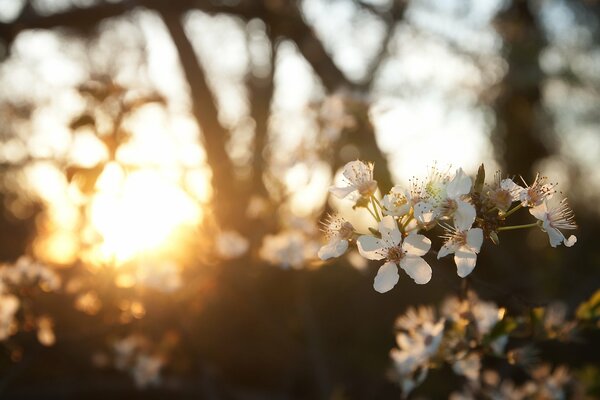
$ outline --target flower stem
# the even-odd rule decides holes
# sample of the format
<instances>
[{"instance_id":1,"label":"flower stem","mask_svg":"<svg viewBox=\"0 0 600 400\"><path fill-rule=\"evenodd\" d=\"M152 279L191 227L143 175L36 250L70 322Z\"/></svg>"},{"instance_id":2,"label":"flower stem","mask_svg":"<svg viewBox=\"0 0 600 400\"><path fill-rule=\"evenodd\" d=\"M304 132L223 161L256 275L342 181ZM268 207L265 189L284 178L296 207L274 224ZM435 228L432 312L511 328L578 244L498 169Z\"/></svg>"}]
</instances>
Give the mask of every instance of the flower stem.
<instances>
[{"instance_id":1,"label":"flower stem","mask_svg":"<svg viewBox=\"0 0 600 400\"><path fill-rule=\"evenodd\" d=\"M522 225L508 226L500 227L496 230L501 231L512 230L519 229L523 229L535 227L539 226L538 222L536 222L534 223Z\"/></svg>"},{"instance_id":2,"label":"flower stem","mask_svg":"<svg viewBox=\"0 0 600 400\"><path fill-rule=\"evenodd\" d=\"M380 218L379 213L377 210L377 205L375 204L379 204L379 203L376 198L372 195L371 198L371 203L373 207L373 212L374 210L376 220L379 222L381 221L381 216Z\"/></svg>"},{"instance_id":3,"label":"flower stem","mask_svg":"<svg viewBox=\"0 0 600 400\"><path fill-rule=\"evenodd\" d=\"M524 204L520 203L512 209L508 211L504 214L504 218L508 217L509 216L524 206L522 205Z\"/></svg>"}]
</instances>

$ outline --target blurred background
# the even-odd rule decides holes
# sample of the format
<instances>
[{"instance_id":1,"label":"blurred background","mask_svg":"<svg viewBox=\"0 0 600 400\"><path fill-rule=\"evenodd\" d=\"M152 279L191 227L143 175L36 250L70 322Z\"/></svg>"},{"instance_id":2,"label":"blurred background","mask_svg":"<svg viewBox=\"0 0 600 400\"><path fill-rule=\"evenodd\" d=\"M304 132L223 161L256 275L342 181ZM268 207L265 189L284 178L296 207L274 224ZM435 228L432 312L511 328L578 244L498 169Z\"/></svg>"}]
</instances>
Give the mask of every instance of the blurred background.
<instances>
[{"instance_id":1,"label":"blurred background","mask_svg":"<svg viewBox=\"0 0 600 400\"><path fill-rule=\"evenodd\" d=\"M431 164L460 166L473 175L483 162L490 179L496 169L530 182L538 171L556 183L575 210L579 227L576 247L551 249L546 234L535 229L502 236L499 247L486 242L471 281L479 295L518 312L559 300L572 309L600 287L600 208L600 2L593 0L411 0L0 0L0 260L7 265L41 263L62 282L59 289L44 285L19 290L19 320L9 325L0 360L0 398L94 399L99 398L288 399L378 399L400 397L399 389L389 377L394 318L410 305L435 304L461 286L451 259L430 261L434 270L432 282L420 287L403 275L396 289L382 296L371 288L378 265L365 264L352 253L336 262L322 263L315 258L321 241L318 220L336 208L358 224L364 217L347 202L330 202L327 190L345 163L358 158L375 162L375 178L383 192L416 176L425 176ZM577 367L599 364L600 349L591 342L544 349L550 359ZM417 391L417 395L442 398L460 383L443 370Z\"/></svg>"}]
</instances>

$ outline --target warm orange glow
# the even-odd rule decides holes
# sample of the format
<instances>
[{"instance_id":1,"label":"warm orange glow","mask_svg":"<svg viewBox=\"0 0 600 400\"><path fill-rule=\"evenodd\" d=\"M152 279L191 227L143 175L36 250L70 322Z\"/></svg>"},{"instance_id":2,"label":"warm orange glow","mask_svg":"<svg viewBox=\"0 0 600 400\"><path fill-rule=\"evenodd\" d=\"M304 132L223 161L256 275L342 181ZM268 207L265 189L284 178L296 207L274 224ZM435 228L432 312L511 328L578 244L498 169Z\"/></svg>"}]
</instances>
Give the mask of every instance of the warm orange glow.
<instances>
[{"instance_id":1,"label":"warm orange glow","mask_svg":"<svg viewBox=\"0 0 600 400\"><path fill-rule=\"evenodd\" d=\"M88 207L89 223L101 238L100 242L92 248L92 262L121 264L131 260L142 254L164 247L176 246L171 237L180 229L197 224L202 219L202 213L198 203L174 182L156 170L142 169L126 174L118 163L109 163L100 176L96 186L97 190Z\"/></svg>"}]
</instances>

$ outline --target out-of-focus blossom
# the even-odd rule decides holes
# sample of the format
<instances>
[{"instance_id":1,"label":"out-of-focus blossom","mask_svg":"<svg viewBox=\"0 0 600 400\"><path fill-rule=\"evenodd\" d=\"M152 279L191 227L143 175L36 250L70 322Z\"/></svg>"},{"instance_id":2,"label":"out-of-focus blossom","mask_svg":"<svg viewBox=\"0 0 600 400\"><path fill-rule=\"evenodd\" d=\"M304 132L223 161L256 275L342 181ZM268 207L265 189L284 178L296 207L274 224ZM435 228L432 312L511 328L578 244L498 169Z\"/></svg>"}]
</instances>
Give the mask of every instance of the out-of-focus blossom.
<instances>
[{"instance_id":1,"label":"out-of-focus blossom","mask_svg":"<svg viewBox=\"0 0 600 400\"><path fill-rule=\"evenodd\" d=\"M91 290L85 292L78 295L75 300L75 308L78 310L90 315L94 315L98 313L102 307L102 303L96 292Z\"/></svg>"},{"instance_id":2,"label":"out-of-focus blossom","mask_svg":"<svg viewBox=\"0 0 600 400\"><path fill-rule=\"evenodd\" d=\"M542 222L542 229L548 234L551 247L556 247L562 243L569 247L573 246L577 240L576 236L571 235L567 240L561 230L572 230L577 228L574 218L574 214L568 205L566 199L562 199L559 203L553 199L545 199L536 206L529 210L532 215Z\"/></svg>"},{"instance_id":3,"label":"out-of-focus blossom","mask_svg":"<svg viewBox=\"0 0 600 400\"><path fill-rule=\"evenodd\" d=\"M60 278L56 272L47 266L37 262L26 256L22 256L13 264L7 264L0 268L0 279L3 283L14 286L19 286L37 284L45 291L55 291L59 289L61 284Z\"/></svg>"},{"instance_id":4,"label":"out-of-focus blossom","mask_svg":"<svg viewBox=\"0 0 600 400\"><path fill-rule=\"evenodd\" d=\"M454 362L452 369L456 374L464 376L471 381L475 381L479 380L479 378L481 367L481 359L480 355L474 352L470 352L465 358L461 358Z\"/></svg>"},{"instance_id":5,"label":"out-of-focus blossom","mask_svg":"<svg viewBox=\"0 0 600 400\"><path fill-rule=\"evenodd\" d=\"M114 367L119 370L129 372L134 379L137 387L143 388L160 383L160 373L165 363L164 358L151 351L151 344L144 336L133 334L115 341L112 346Z\"/></svg>"},{"instance_id":6,"label":"out-of-focus blossom","mask_svg":"<svg viewBox=\"0 0 600 400\"><path fill-rule=\"evenodd\" d=\"M10 336L15 333L14 327L15 321L15 315L19 308L20 304L19 299L15 296L11 294L0 294L0 340L5 340Z\"/></svg>"},{"instance_id":7,"label":"out-of-focus blossom","mask_svg":"<svg viewBox=\"0 0 600 400\"><path fill-rule=\"evenodd\" d=\"M318 255L321 260L326 260L330 258L338 257L345 253L349 245L349 241L352 237L354 233L354 228L351 223L336 215L332 215L324 222L324 231L328 241L328 243L320 248L318 252Z\"/></svg>"},{"instance_id":8,"label":"out-of-focus blossom","mask_svg":"<svg viewBox=\"0 0 600 400\"><path fill-rule=\"evenodd\" d=\"M47 346L51 346L55 344L56 339L53 327L53 322L51 318L47 316L43 316L37 319L37 336L38 340L42 345Z\"/></svg>"},{"instance_id":9,"label":"out-of-focus blossom","mask_svg":"<svg viewBox=\"0 0 600 400\"><path fill-rule=\"evenodd\" d=\"M136 360L132 370L132 374L135 382L138 387L143 388L153 385L156 385L160 383L160 372L163 367L164 363L163 359L159 357L145 354L139 354L136 358Z\"/></svg>"},{"instance_id":10,"label":"out-of-focus blossom","mask_svg":"<svg viewBox=\"0 0 600 400\"><path fill-rule=\"evenodd\" d=\"M353 193L357 191L360 196L368 198L376 192L377 188L377 182L373 178L373 164L364 162L359 160L355 160L346 164L343 169L343 175L345 179L343 186L333 186L328 190L335 196L342 199Z\"/></svg>"},{"instance_id":11,"label":"out-of-focus blossom","mask_svg":"<svg viewBox=\"0 0 600 400\"><path fill-rule=\"evenodd\" d=\"M432 269L422 257L430 250L431 241L423 235L412 233L402 240L402 235L394 218L386 215L379 224L380 238L368 235L363 235L358 238L358 249L362 256L371 260L387 260L380 268L374 281L374 289L381 293L391 290L399 280L398 265L418 284L426 284L431 278Z\"/></svg>"},{"instance_id":12,"label":"out-of-focus blossom","mask_svg":"<svg viewBox=\"0 0 600 400\"><path fill-rule=\"evenodd\" d=\"M303 268L308 260L312 259L317 252L318 244L308 238L300 232L296 231L284 231L276 235L266 235L263 240L261 248L259 252L260 257L271 264L278 265L285 269L293 268L298 269Z\"/></svg>"},{"instance_id":13,"label":"out-of-focus blossom","mask_svg":"<svg viewBox=\"0 0 600 400\"><path fill-rule=\"evenodd\" d=\"M432 323L427 311L417 312L412 316L418 318L417 315L428 315L420 321L413 320L409 323L411 330L398 332L396 336L397 348L392 349L390 353L393 363L396 377L402 388L403 394L407 395L426 378L429 367L430 359L437 353L443 338L444 328L444 319ZM401 322L400 325L404 326L405 324Z\"/></svg>"},{"instance_id":14,"label":"out-of-focus blossom","mask_svg":"<svg viewBox=\"0 0 600 400\"><path fill-rule=\"evenodd\" d=\"M251 219L257 219L265 216L269 211L270 207L270 203L266 198L261 196L254 195L250 197L246 210L246 215Z\"/></svg>"},{"instance_id":15,"label":"out-of-focus blossom","mask_svg":"<svg viewBox=\"0 0 600 400\"><path fill-rule=\"evenodd\" d=\"M216 248L220 257L226 259L234 259L244 255L248 251L249 243L247 239L236 231L226 231L219 233L216 239Z\"/></svg>"}]
</instances>

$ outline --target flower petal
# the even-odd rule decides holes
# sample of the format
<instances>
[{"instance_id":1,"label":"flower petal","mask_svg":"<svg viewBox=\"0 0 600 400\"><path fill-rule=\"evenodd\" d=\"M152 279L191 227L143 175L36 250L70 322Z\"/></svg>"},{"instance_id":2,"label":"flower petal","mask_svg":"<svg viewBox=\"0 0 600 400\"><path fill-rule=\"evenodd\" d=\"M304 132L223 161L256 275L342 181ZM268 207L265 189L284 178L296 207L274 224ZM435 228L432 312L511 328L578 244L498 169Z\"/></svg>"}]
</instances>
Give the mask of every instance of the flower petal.
<instances>
[{"instance_id":1,"label":"flower petal","mask_svg":"<svg viewBox=\"0 0 600 400\"><path fill-rule=\"evenodd\" d=\"M454 214L454 223L457 229L461 231L467 231L473 224L475 220L476 216L476 211L473 205L462 200L456 200L457 205L457 209Z\"/></svg>"},{"instance_id":2,"label":"flower petal","mask_svg":"<svg viewBox=\"0 0 600 400\"><path fill-rule=\"evenodd\" d=\"M569 238L564 241L565 246L568 247L572 247L577 241L577 237L574 235L570 235Z\"/></svg>"},{"instance_id":3,"label":"flower petal","mask_svg":"<svg viewBox=\"0 0 600 400\"><path fill-rule=\"evenodd\" d=\"M330 258L338 257L345 253L347 249L349 244L347 240L342 240L336 239L338 240L333 240L327 244L321 247L318 252L318 257L322 260L326 260Z\"/></svg>"},{"instance_id":4,"label":"flower petal","mask_svg":"<svg viewBox=\"0 0 600 400\"><path fill-rule=\"evenodd\" d=\"M529 209L530 214L532 215L539 220L543 221L547 220L548 216L547 217L548 209L546 203L547 202L543 202L538 205Z\"/></svg>"},{"instance_id":5,"label":"flower petal","mask_svg":"<svg viewBox=\"0 0 600 400\"><path fill-rule=\"evenodd\" d=\"M481 228L474 228L468 230L466 236L466 243L475 253L479 253L481 246L483 242L483 232Z\"/></svg>"},{"instance_id":6,"label":"flower petal","mask_svg":"<svg viewBox=\"0 0 600 400\"><path fill-rule=\"evenodd\" d=\"M451 199L457 199L461 196L469 193L471 189L472 181L470 177L465 174L462 168L458 168L454 177L448 184L446 188L447 197Z\"/></svg>"},{"instance_id":7,"label":"flower petal","mask_svg":"<svg viewBox=\"0 0 600 400\"><path fill-rule=\"evenodd\" d=\"M521 193L522 193L527 190L517 184L511 179L507 178L508 179L503 179L500 184L501 189L505 190L511 193L511 197L512 201L518 201L521 197Z\"/></svg>"},{"instance_id":8,"label":"flower petal","mask_svg":"<svg viewBox=\"0 0 600 400\"><path fill-rule=\"evenodd\" d=\"M351 193L356 190L356 188L352 186L340 187L334 186L329 187L329 192L333 194L336 197L342 199L346 197Z\"/></svg>"},{"instance_id":9,"label":"flower petal","mask_svg":"<svg viewBox=\"0 0 600 400\"><path fill-rule=\"evenodd\" d=\"M397 283L399 279L398 269L396 264L392 262L387 262L380 267L378 271L377 275L374 280L374 289L380 293L384 293L392 289Z\"/></svg>"},{"instance_id":10,"label":"flower petal","mask_svg":"<svg viewBox=\"0 0 600 400\"><path fill-rule=\"evenodd\" d=\"M459 246L457 245L455 241L451 240L448 240L441 248L438 252L437 258L439 259L446 256L447 255L453 253L457 250Z\"/></svg>"},{"instance_id":11,"label":"flower petal","mask_svg":"<svg viewBox=\"0 0 600 400\"><path fill-rule=\"evenodd\" d=\"M477 255L473 252L466 246L461 246L455 253L454 259L457 267L457 273L459 277L463 278L467 276L472 272L476 265Z\"/></svg>"},{"instance_id":12,"label":"flower petal","mask_svg":"<svg viewBox=\"0 0 600 400\"><path fill-rule=\"evenodd\" d=\"M432 270L428 263L425 260L417 256L407 255L401 259L400 263L400 267L418 284L424 284L429 282L431 278L432 274Z\"/></svg>"},{"instance_id":13,"label":"flower petal","mask_svg":"<svg viewBox=\"0 0 600 400\"><path fill-rule=\"evenodd\" d=\"M372 164L368 164L364 162L359 160L355 160L347 163L343 169L343 174L351 183L356 184L368 180L372 180Z\"/></svg>"},{"instance_id":14,"label":"flower petal","mask_svg":"<svg viewBox=\"0 0 600 400\"><path fill-rule=\"evenodd\" d=\"M426 254L429 250L431 246L431 240L423 235L414 233L410 233L404 240L402 245L402 249L408 253L406 254L417 256L422 256Z\"/></svg>"},{"instance_id":15,"label":"flower petal","mask_svg":"<svg viewBox=\"0 0 600 400\"><path fill-rule=\"evenodd\" d=\"M564 236L559 230L555 228L550 226L550 224L545 221L544 220L543 227L546 231L549 237L550 244L552 247L556 247L565 241L565 237Z\"/></svg>"},{"instance_id":16,"label":"flower petal","mask_svg":"<svg viewBox=\"0 0 600 400\"><path fill-rule=\"evenodd\" d=\"M382 239L393 246L397 246L401 241L402 235L398 228L398 225L395 219L391 216L385 216L379 223L379 230L382 236Z\"/></svg>"},{"instance_id":17,"label":"flower petal","mask_svg":"<svg viewBox=\"0 0 600 400\"><path fill-rule=\"evenodd\" d=\"M426 225L432 222L435 216L434 213L434 208L432 204L423 201L415 204L414 209L414 216L421 224Z\"/></svg>"},{"instance_id":18,"label":"flower petal","mask_svg":"<svg viewBox=\"0 0 600 400\"><path fill-rule=\"evenodd\" d=\"M380 260L385 258L385 251L386 245L384 241L378 238L368 235L361 235L357 240L357 246L360 254L364 257L370 260Z\"/></svg>"}]
</instances>

